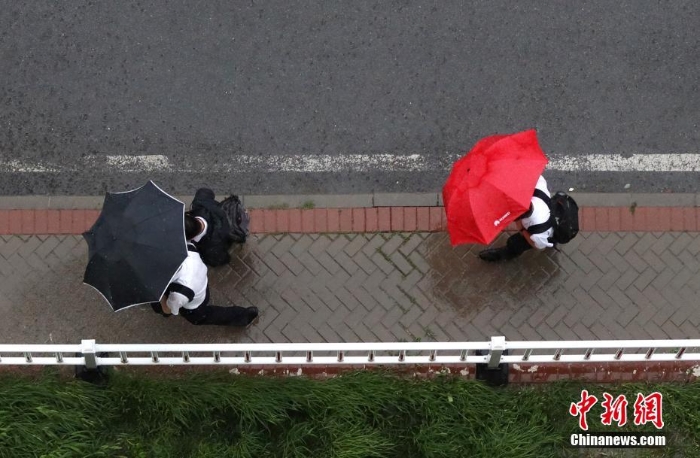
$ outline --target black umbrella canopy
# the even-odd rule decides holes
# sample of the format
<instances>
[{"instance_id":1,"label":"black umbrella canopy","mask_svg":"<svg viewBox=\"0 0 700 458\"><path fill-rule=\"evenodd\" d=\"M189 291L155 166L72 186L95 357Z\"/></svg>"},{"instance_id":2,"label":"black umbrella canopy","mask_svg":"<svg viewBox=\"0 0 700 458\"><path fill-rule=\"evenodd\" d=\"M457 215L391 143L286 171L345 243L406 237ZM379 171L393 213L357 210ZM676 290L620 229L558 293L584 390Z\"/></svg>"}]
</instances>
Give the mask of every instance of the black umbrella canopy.
<instances>
[{"instance_id":1,"label":"black umbrella canopy","mask_svg":"<svg viewBox=\"0 0 700 458\"><path fill-rule=\"evenodd\" d=\"M89 248L88 261L83 282L98 290L116 311L130 306L159 300L176 271L187 256L187 251L184 230L184 204L163 191L154 182L150 181L142 187L128 192L107 193L101 214L91 229L83 234Z\"/></svg>"}]
</instances>

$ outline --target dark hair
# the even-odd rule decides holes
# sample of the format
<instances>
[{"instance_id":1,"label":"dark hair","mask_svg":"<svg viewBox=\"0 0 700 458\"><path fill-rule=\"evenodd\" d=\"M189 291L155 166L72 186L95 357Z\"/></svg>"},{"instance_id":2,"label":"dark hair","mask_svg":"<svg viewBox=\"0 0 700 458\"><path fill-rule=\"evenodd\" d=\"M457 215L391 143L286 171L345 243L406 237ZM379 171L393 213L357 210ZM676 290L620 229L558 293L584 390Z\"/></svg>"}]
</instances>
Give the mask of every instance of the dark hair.
<instances>
[{"instance_id":1,"label":"dark hair","mask_svg":"<svg viewBox=\"0 0 700 458\"><path fill-rule=\"evenodd\" d=\"M185 236L188 241L192 239L198 235L201 230L199 221L188 212L186 212L184 216L185 230Z\"/></svg>"}]
</instances>

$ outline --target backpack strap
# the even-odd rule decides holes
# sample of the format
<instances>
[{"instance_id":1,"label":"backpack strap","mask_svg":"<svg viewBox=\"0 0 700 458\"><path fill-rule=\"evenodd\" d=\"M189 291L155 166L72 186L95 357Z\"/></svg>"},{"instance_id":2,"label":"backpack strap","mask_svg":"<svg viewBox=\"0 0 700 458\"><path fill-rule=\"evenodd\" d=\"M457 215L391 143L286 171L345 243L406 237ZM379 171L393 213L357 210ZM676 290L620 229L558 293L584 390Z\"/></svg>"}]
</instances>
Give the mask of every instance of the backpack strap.
<instances>
[{"instance_id":1,"label":"backpack strap","mask_svg":"<svg viewBox=\"0 0 700 458\"><path fill-rule=\"evenodd\" d=\"M538 198L542 200L547 206L550 210L550 217L548 221L528 227L527 230L529 234L535 234L542 233L553 227L554 227L554 220L553 215L551 209L551 199L543 191L539 189L535 189L533 195L533 196Z\"/></svg>"},{"instance_id":2,"label":"backpack strap","mask_svg":"<svg viewBox=\"0 0 700 458\"><path fill-rule=\"evenodd\" d=\"M542 200L546 203L549 208L551 208L551 199L545 192L540 189L535 188L537 189L534 190L533 196L538 198Z\"/></svg>"},{"instance_id":3,"label":"backpack strap","mask_svg":"<svg viewBox=\"0 0 700 458\"><path fill-rule=\"evenodd\" d=\"M551 216L550 218L547 222L534 225L532 225L526 229L528 233L532 235L542 233L553 227L553 224Z\"/></svg>"}]
</instances>

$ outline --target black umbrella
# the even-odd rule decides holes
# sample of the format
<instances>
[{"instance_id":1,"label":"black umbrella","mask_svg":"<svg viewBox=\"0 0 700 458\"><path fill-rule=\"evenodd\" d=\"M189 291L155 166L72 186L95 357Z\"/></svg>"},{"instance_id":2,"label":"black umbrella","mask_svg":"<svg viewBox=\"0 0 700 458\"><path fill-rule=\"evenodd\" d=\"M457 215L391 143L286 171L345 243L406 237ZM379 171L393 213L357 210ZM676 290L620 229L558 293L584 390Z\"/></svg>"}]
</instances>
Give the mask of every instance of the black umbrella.
<instances>
[{"instance_id":1,"label":"black umbrella","mask_svg":"<svg viewBox=\"0 0 700 458\"><path fill-rule=\"evenodd\" d=\"M105 298L115 311L137 304L159 301L173 276L187 256L187 251L184 230L184 204L163 191L150 180L145 186L131 191L116 193L107 193L101 214L91 229L83 234L89 248L89 258L84 277L84 282L98 290Z\"/></svg>"}]
</instances>

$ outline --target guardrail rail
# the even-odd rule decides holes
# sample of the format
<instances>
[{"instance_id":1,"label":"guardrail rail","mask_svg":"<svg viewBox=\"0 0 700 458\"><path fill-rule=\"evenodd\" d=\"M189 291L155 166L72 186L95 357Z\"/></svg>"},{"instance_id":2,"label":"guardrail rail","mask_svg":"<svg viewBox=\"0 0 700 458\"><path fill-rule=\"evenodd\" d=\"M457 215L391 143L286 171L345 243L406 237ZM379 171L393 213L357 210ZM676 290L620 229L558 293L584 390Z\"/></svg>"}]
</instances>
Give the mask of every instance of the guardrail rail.
<instances>
[{"instance_id":1,"label":"guardrail rail","mask_svg":"<svg viewBox=\"0 0 700 458\"><path fill-rule=\"evenodd\" d=\"M82 340L80 344L60 344L32 345L14 344L0 345L0 365L78 365L92 369L101 366L136 365L230 365L235 366L258 365L268 366L397 365L486 364L490 369L508 363L604 363L625 362L700 361L700 339L662 340L531 341L508 341L502 336L494 336L490 341L472 342L387 342L365 343L263 343L229 344L101 344L89 339Z\"/></svg>"}]
</instances>

